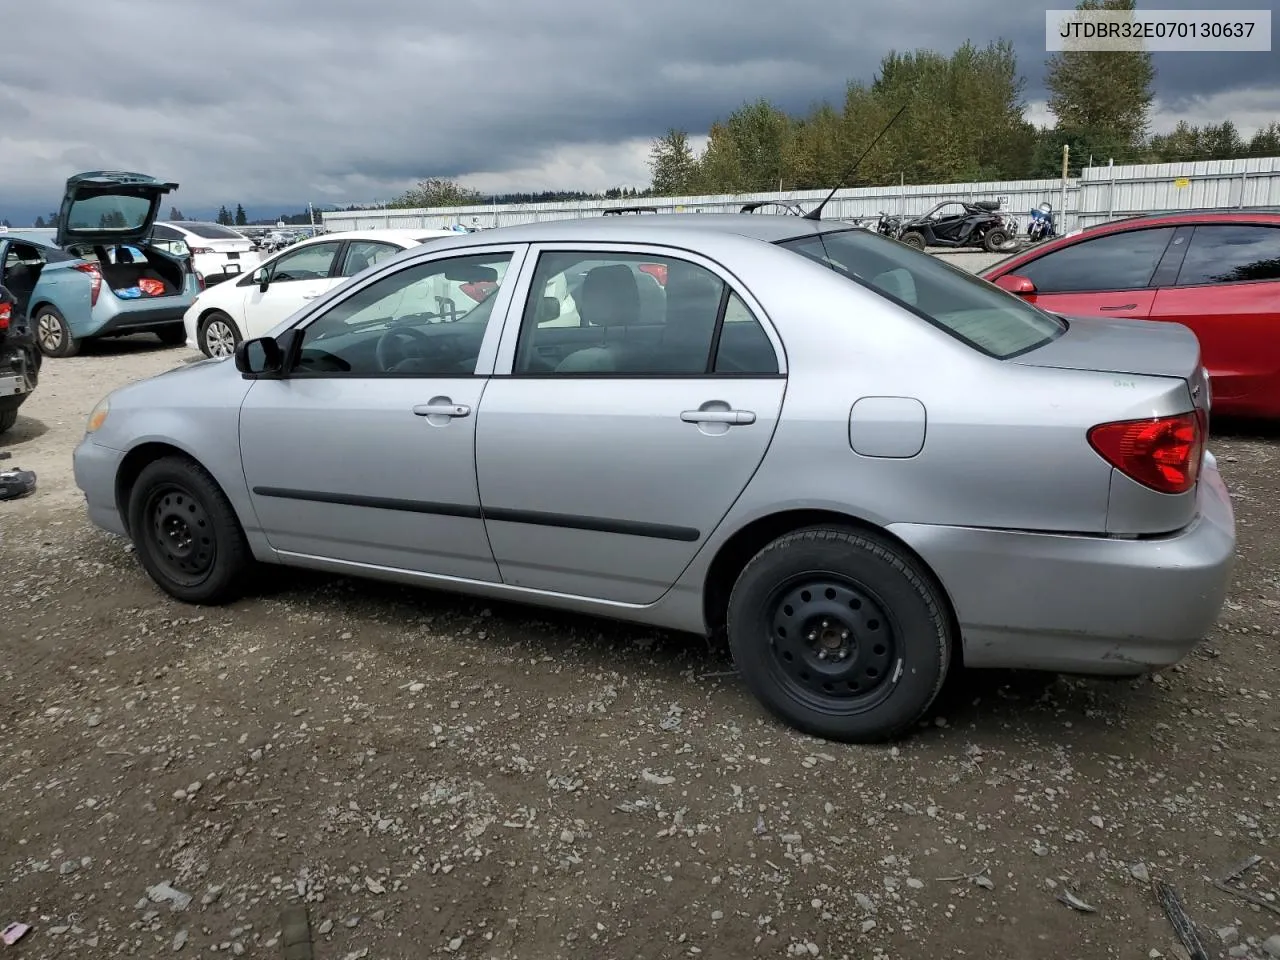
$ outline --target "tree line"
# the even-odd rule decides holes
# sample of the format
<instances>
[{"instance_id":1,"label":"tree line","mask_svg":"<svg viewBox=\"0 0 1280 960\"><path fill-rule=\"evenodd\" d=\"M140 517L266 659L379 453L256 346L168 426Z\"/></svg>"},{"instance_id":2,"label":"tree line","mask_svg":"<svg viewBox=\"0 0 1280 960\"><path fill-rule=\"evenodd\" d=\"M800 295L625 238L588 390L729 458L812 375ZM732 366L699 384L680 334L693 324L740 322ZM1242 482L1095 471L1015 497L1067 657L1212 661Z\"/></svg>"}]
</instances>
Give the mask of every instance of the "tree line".
<instances>
[{"instance_id":1,"label":"tree line","mask_svg":"<svg viewBox=\"0 0 1280 960\"><path fill-rule=\"evenodd\" d=\"M1280 123L1273 122L1246 141L1230 120L1198 128L1183 122L1167 135L1147 135L1155 72L1150 52L1069 51L1055 54L1047 62L1048 105L1056 119L1053 126L1036 127L1025 119L1024 83L1011 42L999 40L981 48L967 41L948 56L931 50L886 53L872 82L849 81L842 104L821 103L803 115L790 115L761 97L712 124L706 148L695 155L687 130L673 128L652 142L649 160L655 194L672 196L905 183L939 183L1055 177L1062 173L1063 144L1069 146L1069 174L1091 163L1138 163L1280 155ZM904 103L908 108L850 180L847 169ZM1081 0L1076 9L1134 9L1134 0Z\"/></svg>"}]
</instances>

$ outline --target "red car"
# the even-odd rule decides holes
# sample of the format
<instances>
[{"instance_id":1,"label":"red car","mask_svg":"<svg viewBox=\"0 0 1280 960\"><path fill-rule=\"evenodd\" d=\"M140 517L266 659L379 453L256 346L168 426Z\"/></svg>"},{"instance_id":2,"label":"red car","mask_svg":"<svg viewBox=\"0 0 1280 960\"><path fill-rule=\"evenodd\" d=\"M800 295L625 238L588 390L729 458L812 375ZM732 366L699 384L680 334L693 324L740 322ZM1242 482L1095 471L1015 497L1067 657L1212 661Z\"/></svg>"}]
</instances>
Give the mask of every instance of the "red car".
<instances>
[{"instance_id":1,"label":"red car","mask_svg":"<svg viewBox=\"0 0 1280 960\"><path fill-rule=\"evenodd\" d=\"M1071 316L1125 317L1182 323L1197 333L1210 378L1214 413L1247 417L1280 418L1280 212L1242 211L1156 214L1115 221L1071 233L1014 255L981 272L981 276L1051 312Z\"/></svg>"}]
</instances>

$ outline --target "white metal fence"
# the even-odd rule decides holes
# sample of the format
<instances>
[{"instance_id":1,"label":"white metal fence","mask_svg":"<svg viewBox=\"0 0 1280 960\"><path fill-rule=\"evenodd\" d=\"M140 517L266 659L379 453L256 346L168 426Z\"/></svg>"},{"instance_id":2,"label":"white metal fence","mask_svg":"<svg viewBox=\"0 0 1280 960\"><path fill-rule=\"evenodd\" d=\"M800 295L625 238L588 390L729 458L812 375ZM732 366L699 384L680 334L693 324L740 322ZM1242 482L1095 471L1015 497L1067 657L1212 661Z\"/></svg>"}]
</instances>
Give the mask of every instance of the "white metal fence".
<instances>
[{"instance_id":1,"label":"white metal fence","mask_svg":"<svg viewBox=\"0 0 1280 960\"><path fill-rule=\"evenodd\" d=\"M1058 213L1058 229L1064 231L1124 216L1155 211L1280 206L1280 157L1182 163L1089 167L1077 178L876 187L840 190L824 212L829 218L872 217L880 213L922 213L946 199L1000 199L1003 211L1025 219L1029 210L1047 200ZM425 209L377 209L323 213L324 228L329 231L378 228L446 228L459 223L487 228L524 223L600 216L607 209L622 206L656 207L659 212L733 212L751 200L775 200L810 207L827 194L825 190L744 194L473 206Z\"/></svg>"}]
</instances>

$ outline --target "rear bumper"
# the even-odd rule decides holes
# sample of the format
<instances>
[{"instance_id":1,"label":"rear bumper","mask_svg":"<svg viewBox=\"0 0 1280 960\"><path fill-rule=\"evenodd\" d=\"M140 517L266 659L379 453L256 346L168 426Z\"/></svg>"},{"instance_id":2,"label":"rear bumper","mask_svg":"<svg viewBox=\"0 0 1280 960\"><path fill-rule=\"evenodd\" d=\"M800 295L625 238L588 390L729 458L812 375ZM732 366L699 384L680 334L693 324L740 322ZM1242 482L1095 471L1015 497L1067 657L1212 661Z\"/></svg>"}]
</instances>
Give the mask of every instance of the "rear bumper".
<instances>
[{"instance_id":1,"label":"rear bumper","mask_svg":"<svg viewBox=\"0 0 1280 960\"><path fill-rule=\"evenodd\" d=\"M127 532L116 502L115 493L116 476L124 454L120 451L95 443L90 434L82 440L73 453L73 471L76 484L85 496L89 519L95 526L114 534L127 537Z\"/></svg>"},{"instance_id":2,"label":"rear bumper","mask_svg":"<svg viewBox=\"0 0 1280 960\"><path fill-rule=\"evenodd\" d=\"M1131 675L1168 666L1184 658L1213 626L1225 600L1233 571L1236 539L1233 506L1212 455L1207 455L1198 493L1199 516L1191 525L1171 535L1136 540L906 524L889 527L927 562L948 591L959 621L966 665L1108 675Z\"/></svg>"}]
</instances>

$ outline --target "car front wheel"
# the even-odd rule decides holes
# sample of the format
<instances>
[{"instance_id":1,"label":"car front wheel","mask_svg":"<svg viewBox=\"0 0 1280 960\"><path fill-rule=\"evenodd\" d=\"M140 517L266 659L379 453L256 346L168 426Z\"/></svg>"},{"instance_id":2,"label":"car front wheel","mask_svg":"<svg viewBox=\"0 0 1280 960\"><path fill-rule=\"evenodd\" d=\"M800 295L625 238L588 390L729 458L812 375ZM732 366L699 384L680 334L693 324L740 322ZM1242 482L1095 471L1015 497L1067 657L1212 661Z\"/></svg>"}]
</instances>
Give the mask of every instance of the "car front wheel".
<instances>
[{"instance_id":1,"label":"car front wheel","mask_svg":"<svg viewBox=\"0 0 1280 960\"><path fill-rule=\"evenodd\" d=\"M57 309L48 305L43 305L37 309L33 322L36 333L37 343L41 352L48 356L62 358L74 356L79 350L80 342L74 337L65 319Z\"/></svg>"},{"instance_id":2,"label":"car front wheel","mask_svg":"<svg viewBox=\"0 0 1280 960\"><path fill-rule=\"evenodd\" d=\"M733 588L728 609L728 638L733 657L747 687L777 717L808 734L838 741L864 743L884 741L902 735L923 717L942 687L950 662L952 631L944 599L926 571L885 538L849 529L817 527L797 531L771 542L746 565Z\"/></svg>"},{"instance_id":3,"label":"car front wheel","mask_svg":"<svg viewBox=\"0 0 1280 960\"><path fill-rule=\"evenodd\" d=\"M181 457L164 457L145 466L131 489L128 504L129 527L141 564L159 587L180 601L196 604L219 604L234 599L253 558L231 503L210 474L195 462Z\"/></svg>"},{"instance_id":4,"label":"car front wheel","mask_svg":"<svg viewBox=\"0 0 1280 960\"><path fill-rule=\"evenodd\" d=\"M206 356L212 357L231 356L242 339L236 326L230 316L220 311L212 311L202 322L199 330L198 343L201 350Z\"/></svg>"}]
</instances>

